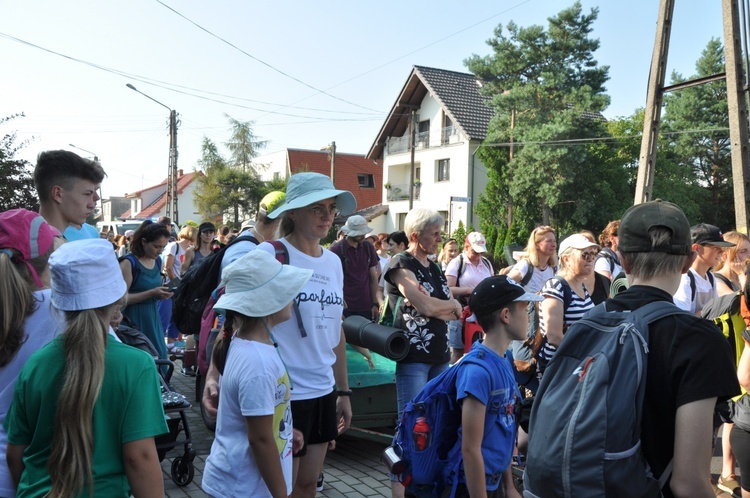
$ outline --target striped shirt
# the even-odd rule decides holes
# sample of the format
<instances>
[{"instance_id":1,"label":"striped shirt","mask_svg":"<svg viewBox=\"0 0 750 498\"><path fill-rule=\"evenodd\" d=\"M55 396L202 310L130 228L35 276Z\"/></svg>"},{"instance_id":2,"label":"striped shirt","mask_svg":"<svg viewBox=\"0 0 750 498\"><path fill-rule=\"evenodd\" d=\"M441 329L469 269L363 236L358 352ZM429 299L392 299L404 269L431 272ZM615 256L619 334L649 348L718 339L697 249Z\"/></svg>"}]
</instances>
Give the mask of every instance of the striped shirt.
<instances>
[{"instance_id":1,"label":"striped shirt","mask_svg":"<svg viewBox=\"0 0 750 498\"><path fill-rule=\"evenodd\" d=\"M564 310L564 317L563 322L565 330L570 325L581 319L586 312L595 306L585 286L582 283L584 294L584 298L579 297L571 288L571 302ZM541 293L545 298L554 298L564 303L564 297L563 284L558 278L550 278L543 286ZM557 349L545 340L543 345L539 352L539 360L543 367L548 363ZM540 313L540 328L541 332L545 338L547 333L544 315Z\"/></svg>"}]
</instances>

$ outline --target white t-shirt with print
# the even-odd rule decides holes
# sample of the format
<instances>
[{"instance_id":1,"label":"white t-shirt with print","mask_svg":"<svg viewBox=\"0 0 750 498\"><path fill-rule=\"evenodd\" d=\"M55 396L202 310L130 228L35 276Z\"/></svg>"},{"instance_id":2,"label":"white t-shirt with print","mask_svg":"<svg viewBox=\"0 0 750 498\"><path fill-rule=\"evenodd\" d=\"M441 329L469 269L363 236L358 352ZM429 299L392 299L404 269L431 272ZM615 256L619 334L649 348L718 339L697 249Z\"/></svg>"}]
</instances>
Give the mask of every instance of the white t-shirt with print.
<instances>
[{"instance_id":1,"label":"white t-shirt with print","mask_svg":"<svg viewBox=\"0 0 750 498\"><path fill-rule=\"evenodd\" d=\"M286 246L289 254L289 264L299 268L312 269L314 274L296 298L305 331L301 331L297 323L297 319L293 310L291 319L277 325L273 329L274 339L279 345L279 352L287 368L293 384L292 399L296 401L321 397L330 393L335 382L332 367L337 359L333 350L340 342L342 317L344 301L343 286L343 271L341 261L337 255L322 247L322 256L312 257L299 251L283 238L279 241ZM265 242L258 246L258 250L264 250L275 257L275 249L272 244Z\"/></svg>"},{"instance_id":2,"label":"white t-shirt with print","mask_svg":"<svg viewBox=\"0 0 750 498\"><path fill-rule=\"evenodd\" d=\"M274 415L272 426L288 494L292 491L292 451L293 429L290 402L290 382L284 366L274 346L255 341L250 341L235 337L231 342L223 376L220 380L220 395L215 437L204 468L202 484L203 490L213 496L233 496L272 497L261 475L249 445L245 417Z\"/></svg>"}]
</instances>

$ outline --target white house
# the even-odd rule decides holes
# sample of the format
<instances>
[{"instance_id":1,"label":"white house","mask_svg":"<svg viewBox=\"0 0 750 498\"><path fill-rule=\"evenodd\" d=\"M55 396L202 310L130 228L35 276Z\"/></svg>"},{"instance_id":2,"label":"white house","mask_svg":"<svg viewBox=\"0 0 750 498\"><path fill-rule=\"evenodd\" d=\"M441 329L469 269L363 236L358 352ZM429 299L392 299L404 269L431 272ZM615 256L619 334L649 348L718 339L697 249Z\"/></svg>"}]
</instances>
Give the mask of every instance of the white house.
<instances>
[{"instance_id":1,"label":"white house","mask_svg":"<svg viewBox=\"0 0 750 498\"><path fill-rule=\"evenodd\" d=\"M126 195L130 200L131 209L123 214L121 218L151 219L166 215L166 199L167 179L158 184ZM178 172L177 192L178 210L177 220L173 215L172 221L181 226L190 219L199 223L202 221L194 199L194 191L197 186L196 180L199 175L203 177L203 172L193 172L184 174L182 168Z\"/></svg>"},{"instance_id":2,"label":"white house","mask_svg":"<svg viewBox=\"0 0 750 498\"><path fill-rule=\"evenodd\" d=\"M443 214L446 220L445 232L451 232L457 228L459 219L466 226L479 227L479 219L473 209L480 194L484 192L487 182L487 170L475 153L486 136L489 122L494 113L479 91L481 83L474 75L415 65L366 157L383 163L383 198L389 209L386 231L402 229L405 216L409 209L411 166L411 150L410 121L415 118L413 207L429 207Z\"/></svg>"}]
</instances>

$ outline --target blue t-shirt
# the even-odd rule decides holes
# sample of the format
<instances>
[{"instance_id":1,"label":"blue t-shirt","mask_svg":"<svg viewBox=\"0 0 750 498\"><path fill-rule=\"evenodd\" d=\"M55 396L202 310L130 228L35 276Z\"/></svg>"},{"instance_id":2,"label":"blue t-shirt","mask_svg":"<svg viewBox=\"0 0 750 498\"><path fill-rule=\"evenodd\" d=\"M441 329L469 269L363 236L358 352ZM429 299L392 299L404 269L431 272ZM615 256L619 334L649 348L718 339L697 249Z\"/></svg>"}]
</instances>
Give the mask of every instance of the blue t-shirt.
<instances>
[{"instance_id":1,"label":"blue t-shirt","mask_svg":"<svg viewBox=\"0 0 750 498\"><path fill-rule=\"evenodd\" d=\"M63 235L68 242L79 240L88 239L95 239L100 238L99 232L94 226L84 223L80 229L73 226L69 225L64 232Z\"/></svg>"},{"instance_id":2,"label":"blue t-shirt","mask_svg":"<svg viewBox=\"0 0 750 498\"><path fill-rule=\"evenodd\" d=\"M460 361L456 384L458 401L470 394L486 406L484 435L481 447L486 475L502 474L509 467L515 444L516 430L516 422L514 414L514 408L517 396L517 389L511 367L508 359L499 355L482 344L476 343L466 357L476 357L483 354L485 358L476 361L487 364L487 368L470 362ZM496 484L487 486L487 490L492 491L498 488L500 480L498 478ZM462 426L459 430L459 441L462 437Z\"/></svg>"}]
</instances>

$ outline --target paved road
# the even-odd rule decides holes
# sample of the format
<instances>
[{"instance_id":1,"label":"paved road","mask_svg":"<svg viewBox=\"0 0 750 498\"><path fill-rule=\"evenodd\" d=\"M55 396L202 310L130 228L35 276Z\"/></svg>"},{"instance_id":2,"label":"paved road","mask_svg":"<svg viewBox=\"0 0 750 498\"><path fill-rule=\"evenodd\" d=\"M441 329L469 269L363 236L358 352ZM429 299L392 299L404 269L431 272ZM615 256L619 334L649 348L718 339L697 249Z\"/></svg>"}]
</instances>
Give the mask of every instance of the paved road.
<instances>
[{"instance_id":1,"label":"paved road","mask_svg":"<svg viewBox=\"0 0 750 498\"><path fill-rule=\"evenodd\" d=\"M337 439L337 449L328 454L324 467L325 477L325 486L322 493L318 493L317 497L348 498L391 496L389 483L383 466L379 461L379 456L386 445L345 436ZM194 461L195 467L195 476L193 482L184 487L177 486L170 478L170 471L173 460L184 454L184 445L180 445L168 452L162 464L165 475L165 494L168 498L185 497L199 498L208 496L201 489L202 472L213 440L213 433L206 429L201 417L198 403L194 402L195 379L175 372L171 382L174 389L188 397L193 406L185 412L191 434L192 445L197 455ZM180 433L178 441L184 440L184 433ZM179 370L181 361L177 360L176 364Z\"/></svg>"}]
</instances>

